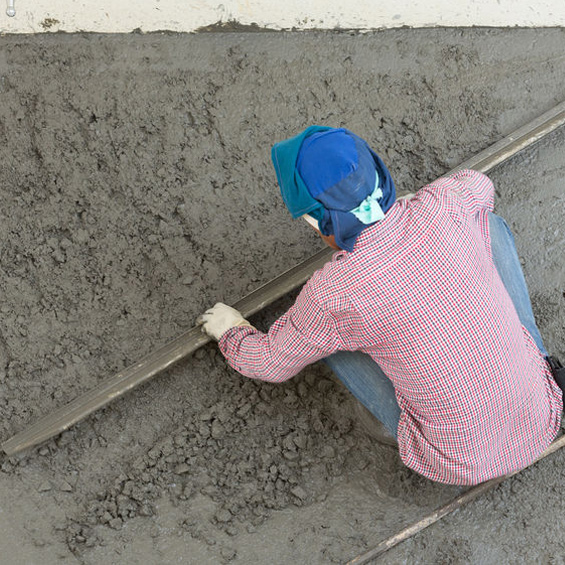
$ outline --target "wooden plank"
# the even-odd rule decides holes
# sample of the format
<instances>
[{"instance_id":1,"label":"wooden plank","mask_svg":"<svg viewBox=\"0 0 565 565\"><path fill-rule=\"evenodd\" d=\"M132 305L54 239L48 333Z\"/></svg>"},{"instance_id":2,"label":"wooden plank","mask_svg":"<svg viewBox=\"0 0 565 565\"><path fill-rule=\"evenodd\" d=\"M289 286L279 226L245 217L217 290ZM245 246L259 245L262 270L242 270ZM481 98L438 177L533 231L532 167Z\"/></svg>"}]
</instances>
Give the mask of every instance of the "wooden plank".
<instances>
[{"instance_id":1,"label":"wooden plank","mask_svg":"<svg viewBox=\"0 0 565 565\"><path fill-rule=\"evenodd\" d=\"M2 449L6 454L11 455L42 442L67 429L96 410L106 405L163 371L210 341L209 337L202 333L201 328L197 326L113 376L103 381L91 390L39 420L28 428L14 436L2 444ZM318 269L322 267L331 257L333 251L328 248L321 251L253 292L233 305L247 317L257 312L302 284Z\"/></svg>"},{"instance_id":2,"label":"wooden plank","mask_svg":"<svg viewBox=\"0 0 565 565\"><path fill-rule=\"evenodd\" d=\"M192 353L200 347L209 342L208 338L201 333L199 328L195 327L136 363L102 382L91 390L39 420L33 425L4 442L1 447L6 454L11 455L44 441L67 429L93 412L128 392ZM486 173L496 165L508 159L519 151L530 145L565 123L565 101L554 108L460 165L449 173L465 168L472 168ZM329 260L333 252L329 249L324 249L302 263L296 266L253 292L233 305L247 317L259 311L287 293L303 284L317 270Z\"/></svg>"},{"instance_id":3,"label":"wooden plank","mask_svg":"<svg viewBox=\"0 0 565 565\"><path fill-rule=\"evenodd\" d=\"M542 115L525 125L519 128L501 140L461 164L450 172L452 172L463 169L474 169L485 173L491 170L497 165L507 160L520 151L529 146L535 143L565 123L565 100Z\"/></svg>"}]
</instances>

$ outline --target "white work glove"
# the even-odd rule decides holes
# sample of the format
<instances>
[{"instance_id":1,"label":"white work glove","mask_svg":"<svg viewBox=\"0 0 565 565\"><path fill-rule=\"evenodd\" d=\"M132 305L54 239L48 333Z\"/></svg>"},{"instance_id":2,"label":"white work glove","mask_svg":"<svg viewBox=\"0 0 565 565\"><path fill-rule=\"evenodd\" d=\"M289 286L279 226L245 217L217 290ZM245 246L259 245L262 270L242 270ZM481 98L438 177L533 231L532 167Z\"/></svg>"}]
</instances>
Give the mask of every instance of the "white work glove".
<instances>
[{"instance_id":1,"label":"white work glove","mask_svg":"<svg viewBox=\"0 0 565 565\"><path fill-rule=\"evenodd\" d=\"M254 327L241 315L239 311L223 303L217 303L197 318L196 323L202 326L202 331L215 340L219 341L223 334L233 327L242 326Z\"/></svg>"}]
</instances>

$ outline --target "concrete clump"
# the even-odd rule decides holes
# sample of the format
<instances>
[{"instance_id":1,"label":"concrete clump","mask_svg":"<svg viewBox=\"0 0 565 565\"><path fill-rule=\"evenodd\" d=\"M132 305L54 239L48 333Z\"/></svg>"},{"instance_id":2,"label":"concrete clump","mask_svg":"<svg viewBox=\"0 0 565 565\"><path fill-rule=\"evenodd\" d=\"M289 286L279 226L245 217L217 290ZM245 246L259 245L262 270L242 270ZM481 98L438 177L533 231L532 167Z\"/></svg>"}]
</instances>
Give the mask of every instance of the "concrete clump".
<instances>
[{"instance_id":1,"label":"concrete clump","mask_svg":"<svg viewBox=\"0 0 565 565\"><path fill-rule=\"evenodd\" d=\"M303 391L313 388L301 378L282 387L241 381L239 386L233 386L230 402L220 401L193 415L163 439L150 448L115 480L112 488L98 495L96 500L86 504L85 519L94 517L95 523L117 529L130 519L142 515L151 515L154 501L166 492L174 506L190 508L191 500L197 495L208 497L220 506L214 516L214 526L230 535L236 535L238 525L258 527L275 510L307 504L319 494L304 485L316 483L315 491L332 478L341 475L348 467L347 456L356 443L340 441L344 430L351 430L352 420L346 415L336 419L326 418L312 405L321 393L319 387L314 387L315 395L306 395ZM312 385L324 379L323 395L338 393L338 385L324 376L310 378ZM269 406L272 418L265 418L264 406ZM330 465L325 462L329 453L333 459ZM303 392L301 396L296 393L299 386ZM293 401L291 405L284 400L290 397ZM185 524L185 528L191 531L192 526Z\"/></svg>"}]
</instances>

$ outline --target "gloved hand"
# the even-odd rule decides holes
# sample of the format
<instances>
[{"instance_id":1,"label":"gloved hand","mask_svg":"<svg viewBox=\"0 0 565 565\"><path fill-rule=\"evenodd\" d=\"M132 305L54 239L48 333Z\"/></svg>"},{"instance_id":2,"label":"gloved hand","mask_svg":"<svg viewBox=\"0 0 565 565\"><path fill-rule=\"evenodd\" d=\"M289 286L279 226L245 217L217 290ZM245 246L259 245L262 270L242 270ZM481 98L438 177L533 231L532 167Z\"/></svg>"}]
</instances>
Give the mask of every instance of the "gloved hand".
<instances>
[{"instance_id":1,"label":"gloved hand","mask_svg":"<svg viewBox=\"0 0 565 565\"><path fill-rule=\"evenodd\" d=\"M246 326L253 327L237 310L223 303L217 303L197 318L196 323L202 326L202 331L215 340L219 341L223 334L231 328L239 326Z\"/></svg>"}]
</instances>

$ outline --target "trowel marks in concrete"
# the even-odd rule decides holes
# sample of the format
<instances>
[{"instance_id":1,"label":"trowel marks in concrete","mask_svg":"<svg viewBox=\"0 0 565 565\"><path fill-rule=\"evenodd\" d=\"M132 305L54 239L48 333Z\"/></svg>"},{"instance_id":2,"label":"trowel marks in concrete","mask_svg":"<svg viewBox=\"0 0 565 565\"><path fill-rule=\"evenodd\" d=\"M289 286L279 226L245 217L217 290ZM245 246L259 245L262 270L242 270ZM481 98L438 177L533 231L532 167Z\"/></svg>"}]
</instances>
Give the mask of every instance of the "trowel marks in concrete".
<instances>
[{"instance_id":1,"label":"trowel marks in concrete","mask_svg":"<svg viewBox=\"0 0 565 565\"><path fill-rule=\"evenodd\" d=\"M0 425L3 439L188 328L203 309L218 300L230 303L313 253L321 245L305 224L292 222L281 202L270 161L270 145L313 123L347 127L365 137L383 155L402 192L415 189L565 98L562 80L563 31L405 30L368 34L258 34L0 37L1 234L0 401L4 416ZM280 387L249 381L227 368L215 346L208 346L190 360L22 458L0 459L3 510L10 518L1 540L18 548L24 562L128 563L197 562L343 562L455 494L456 490L427 482L403 467L393 449L372 445L352 416L350 397L324 368L316 365ZM504 171L498 201L514 224L544 335L556 354L562 349L562 272L553 250L562 247L554 212L562 203L558 185L544 182L560 175L558 145L540 170L533 155ZM406 560L456 559L457 536L465 531L460 557L478 551L473 533L482 516L470 507L458 535L446 529L444 543L407 555ZM527 555L543 555L536 539L538 516L525 527L517 506L503 538L511 555L514 529L530 544ZM550 490L535 490L537 467L517 479L533 489L525 507L559 509ZM503 510L511 501L504 488L475 507L506 523ZM291 303L289 298L252 320L264 329ZM557 455L545 464L547 485L558 480ZM548 559L560 547L544 533Z\"/></svg>"}]
</instances>

